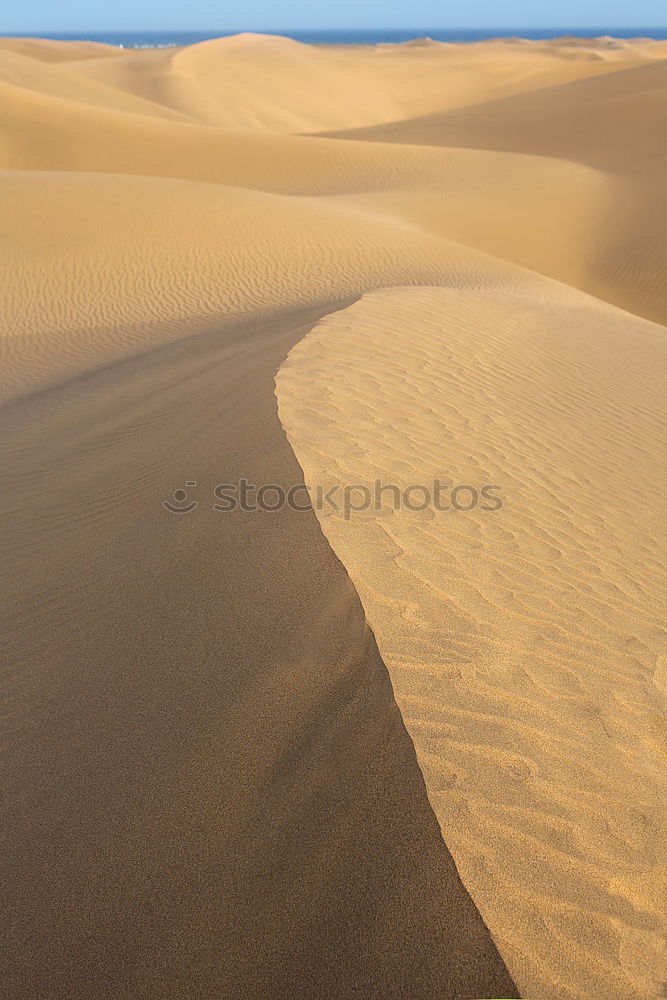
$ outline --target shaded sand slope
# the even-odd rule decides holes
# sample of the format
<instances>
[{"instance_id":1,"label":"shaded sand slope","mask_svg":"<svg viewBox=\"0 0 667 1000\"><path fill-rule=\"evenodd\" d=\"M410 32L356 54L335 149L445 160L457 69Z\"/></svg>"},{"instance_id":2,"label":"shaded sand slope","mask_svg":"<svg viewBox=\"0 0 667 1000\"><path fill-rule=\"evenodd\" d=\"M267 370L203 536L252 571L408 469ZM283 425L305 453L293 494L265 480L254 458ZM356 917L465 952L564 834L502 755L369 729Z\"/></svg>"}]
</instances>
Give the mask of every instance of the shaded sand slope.
<instances>
[{"instance_id":1,"label":"shaded sand slope","mask_svg":"<svg viewBox=\"0 0 667 1000\"><path fill-rule=\"evenodd\" d=\"M665 817L664 692L654 683L665 641L665 574L661 562L666 424L663 405L667 355L665 330L546 280L538 290L492 292L445 289L399 289L377 292L324 320L291 352L277 379L280 416L308 481L324 485L430 484L434 481L501 486L504 506L499 512L394 509L388 492L380 509L350 516L327 508L317 516L357 587L385 661L441 827L463 877L524 995L562 1000L647 1000L658 993L662 967Z\"/></svg>"},{"instance_id":2,"label":"shaded sand slope","mask_svg":"<svg viewBox=\"0 0 667 1000\"><path fill-rule=\"evenodd\" d=\"M40 998L313 997L372 996L429 998L517 995L444 846L383 665L353 589L311 513L233 514L212 511L214 485L241 477L292 486L301 474L277 420L272 378L282 356L320 314L311 311L258 325L213 332L80 379L3 410L2 462L12 470L12 489L2 496L5 663L2 692L3 844L5 943L1 962L3 987L17 1000ZM161 503L192 477L200 509L183 517L165 512Z\"/></svg>"}]
</instances>

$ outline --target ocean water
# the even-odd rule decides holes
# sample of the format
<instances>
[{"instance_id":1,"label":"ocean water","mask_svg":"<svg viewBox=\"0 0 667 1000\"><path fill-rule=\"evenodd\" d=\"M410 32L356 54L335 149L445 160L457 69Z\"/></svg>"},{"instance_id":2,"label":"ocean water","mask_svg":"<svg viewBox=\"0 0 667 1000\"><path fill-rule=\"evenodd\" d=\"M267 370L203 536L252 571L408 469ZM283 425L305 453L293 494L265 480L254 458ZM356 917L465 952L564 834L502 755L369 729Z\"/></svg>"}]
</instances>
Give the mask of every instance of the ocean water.
<instances>
[{"instance_id":1,"label":"ocean water","mask_svg":"<svg viewBox=\"0 0 667 1000\"><path fill-rule=\"evenodd\" d=\"M324 31L288 31L267 29L266 33L283 35L310 44L366 44L403 42L425 36L444 42L469 43L491 38L508 37L518 37L535 40L555 38L570 35L590 38L610 35L621 38L648 37L656 39L667 39L667 27L637 27L619 28L597 27L585 29L564 26L551 29L531 29L517 28L507 29L451 30L423 27L407 29L330 30ZM89 40L131 48L192 45L197 42L238 33L217 29L206 31L128 31L45 33L29 32L33 36L61 40Z\"/></svg>"}]
</instances>

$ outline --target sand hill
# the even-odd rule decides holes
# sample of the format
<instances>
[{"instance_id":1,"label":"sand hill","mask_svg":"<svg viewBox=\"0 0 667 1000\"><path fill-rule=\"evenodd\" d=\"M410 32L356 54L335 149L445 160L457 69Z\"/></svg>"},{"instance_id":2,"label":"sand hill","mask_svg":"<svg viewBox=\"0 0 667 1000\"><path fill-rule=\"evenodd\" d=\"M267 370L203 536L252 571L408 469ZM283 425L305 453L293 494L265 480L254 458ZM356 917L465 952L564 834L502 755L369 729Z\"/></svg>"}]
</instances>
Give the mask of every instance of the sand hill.
<instances>
[{"instance_id":1,"label":"sand hill","mask_svg":"<svg viewBox=\"0 0 667 1000\"><path fill-rule=\"evenodd\" d=\"M610 39L314 48L271 36L240 35L177 49L125 51L90 43L0 39L0 268L3 421L0 445L11 488L3 496L5 668L2 693L7 941L1 972L13 998L393 997L413 1000L524 996L540 1000L648 1000L659 992L664 905L665 596L663 526L667 288L665 237L667 43ZM423 485L435 478L500 487L500 510L414 510L219 512L213 490L223 483ZM163 508L184 485L194 509L180 516Z\"/></svg>"}]
</instances>

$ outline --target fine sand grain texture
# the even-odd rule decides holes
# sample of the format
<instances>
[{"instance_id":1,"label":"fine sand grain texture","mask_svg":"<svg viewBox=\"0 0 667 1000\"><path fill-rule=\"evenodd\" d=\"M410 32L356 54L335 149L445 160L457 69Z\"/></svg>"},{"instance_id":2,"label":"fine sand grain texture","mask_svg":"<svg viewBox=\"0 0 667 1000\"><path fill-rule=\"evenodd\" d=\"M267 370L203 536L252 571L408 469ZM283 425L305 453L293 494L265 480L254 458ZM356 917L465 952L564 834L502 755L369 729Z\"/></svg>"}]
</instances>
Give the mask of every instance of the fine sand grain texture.
<instances>
[{"instance_id":1,"label":"fine sand grain texture","mask_svg":"<svg viewBox=\"0 0 667 1000\"><path fill-rule=\"evenodd\" d=\"M413 997L517 996L487 931L462 884L441 836L382 661L349 578L322 536L314 513L232 514L213 511L213 487L247 478L292 487L302 476L277 419L272 377L286 350L311 327L319 312L204 334L75 380L5 409L2 458L13 474L1 511L8 544L4 596L7 667L3 681L3 863L6 917L1 976L8 996L18 998L136 998ZM183 516L166 513L161 503L192 478L199 509Z\"/></svg>"},{"instance_id":2,"label":"fine sand grain texture","mask_svg":"<svg viewBox=\"0 0 667 1000\"><path fill-rule=\"evenodd\" d=\"M329 509L321 513L323 528L357 587L391 677L441 827L463 877L518 983L528 996L630 998L654 996L664 965L662 930L665 843L664 694L654 676L665 637L664 577L660 546L667 430L663 407L667 353L664 329L546 281L538 296L437 289L399 289L375 293L323 321L292 351L278 378L279 411L307 480L326 486L395 484L402 492L414 484L444 483L438 509L425 505L419 485L407 497L413 509L396 510L390 487L380 495L379 510L348 515ZM449 496L446 483L493 486L504 507L484 501L472 511L470 488ZM350 496L353 507L364 499L359 490Z\"/></svg>"},{"instance_id":3,"label":"fine sand grain texture","mask_svg":"<svg viewBox=\"0 0 667 1000\"><path fill-rule=\"evenodd\" d=\"M659 994L664 877L665 668L663 551L665 326L667 321L666 172L667 43L616 39L309 47L285 38L244 34L181 48L129 51L92 43L0 38L0 453L8 487L2 497L2 732L3 986L15 1000L195 1000L253 998L444 1000L524 996L539 1000L647 1000ZM331 510L216 511L215 487L224 484L432 483L433 477L501 487L500 511L369 510L347 518ZM179 488L196 507L180 515L164 509Z\"/></svg>"}]
</instances>

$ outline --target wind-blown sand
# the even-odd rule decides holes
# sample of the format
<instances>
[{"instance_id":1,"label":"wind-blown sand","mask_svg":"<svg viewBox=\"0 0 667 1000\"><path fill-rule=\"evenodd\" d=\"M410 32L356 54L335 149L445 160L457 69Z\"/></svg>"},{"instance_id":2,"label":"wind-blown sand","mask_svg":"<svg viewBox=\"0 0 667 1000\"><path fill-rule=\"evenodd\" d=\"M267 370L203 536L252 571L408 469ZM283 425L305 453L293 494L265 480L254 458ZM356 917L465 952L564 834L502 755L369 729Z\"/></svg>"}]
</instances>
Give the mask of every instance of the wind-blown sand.
<instances>
[{"instance_id":1,"label":"wind-blown sand","mask_svg":"<svg viewBox=\"0 0 667 1000\"><path fill-rule=\"evenodd\" d=\"M659 993L664 876L665 610L662 569L667 295L665 240L667 44L616 40L313 48L285 39L244 35L179 49L127 52L89 43L0 39L0 230L3 416L0 446L10 485L2 502L5 664L2 685L4 983L15 998L318 997L471 998L525 996L541 1000L635 1000ZM428 483L435 477L501 486L504 507L492 512L366 511L347 519L334 511L220 512L212 508L219 483ZM176 516L161 506L185 482L198 509Z\"/></svg>"}]
</instances>

